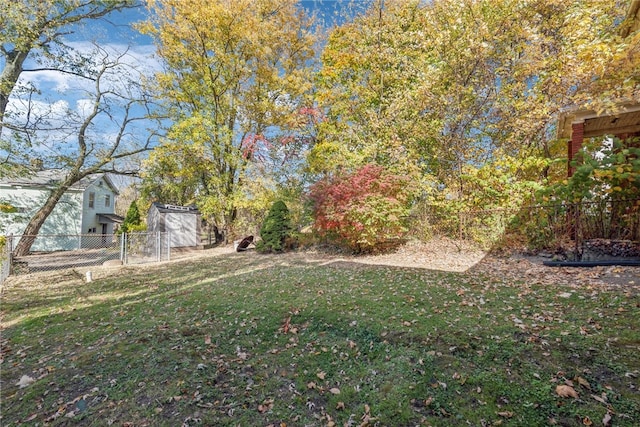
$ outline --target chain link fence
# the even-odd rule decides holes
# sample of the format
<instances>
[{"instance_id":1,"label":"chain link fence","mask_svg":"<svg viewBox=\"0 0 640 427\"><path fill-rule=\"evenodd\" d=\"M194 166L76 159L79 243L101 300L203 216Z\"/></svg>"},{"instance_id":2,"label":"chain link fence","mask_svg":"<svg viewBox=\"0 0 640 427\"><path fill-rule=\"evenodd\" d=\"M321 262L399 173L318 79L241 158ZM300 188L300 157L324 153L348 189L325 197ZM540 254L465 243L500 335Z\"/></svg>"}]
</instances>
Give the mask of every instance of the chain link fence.
<instances>
[{"instance_id":1,"label":"chain link fence","mask_svg":"<svg viewBox=\"0 0 640 427\"><path fill-rule=\"evenodd\" d=\"M86 234L82 235L66 235L6 236L6 260L2 257L2 282L5 278L5 261L8 266L6 276L10 274L22 274L51 271L63 269L106 265L135 264L164 261L169 260L171 255L170 238L170 232L154 232L152 233L125 233L117 235ZM25 256L11 256L21 238L33 240L30 253Z\"/></svg>"},{"instance_id":2,"label":"chain link fence","mask_svg":"<svg viewBox=\"0 0 640 427\"><path fill-rule=\"evenodd\" d=\"M11 270L11 256L10 243L8 239L4 236L0 236L0 286L10 274Z\"/></svg>"}]
</instances>

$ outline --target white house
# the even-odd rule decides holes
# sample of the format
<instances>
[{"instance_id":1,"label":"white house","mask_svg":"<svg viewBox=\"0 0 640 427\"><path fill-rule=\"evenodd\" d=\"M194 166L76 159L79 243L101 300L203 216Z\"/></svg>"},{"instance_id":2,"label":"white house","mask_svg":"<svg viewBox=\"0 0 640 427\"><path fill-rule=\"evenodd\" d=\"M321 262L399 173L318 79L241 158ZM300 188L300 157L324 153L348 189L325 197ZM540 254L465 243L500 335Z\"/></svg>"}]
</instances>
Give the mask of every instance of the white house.
<instances>
[{"instance_id":1,"label":"white house","mask_svg":"<svg viewBox=\"0 0 640 427\"><path fill-rule=\"evenodd\" d=\"M171 247L195 247L199 245L201 226L201 216L197 208L192 206L179 206L157 203L153 203L149 210L147 220L147 230L150 232L170 232L170 243Z\"/></svg>"},{"instance_id":2,"label":"white house","mask_svg":"<svg viewBox=\"0 0 640 427\"><path fill-rule=\"evenodd\" d=\"M111 242L115 224L122 222L123 218L115 214L115 200L118 194L117 189L107 174L95 174L86 177L72 186L63 196L44 223L32 248L35 251L43 251L66 250L105 245ZM0 178L0 199L16 208L15 213L0 213L0 234L17 236L22 234L30 218L45 202L51 190L55 188L64 176L65 171L58 169L54 170L42 170L30 176L14 178ZM85 236L95 234L95 238Z\"/></svg>"}]
</instances>

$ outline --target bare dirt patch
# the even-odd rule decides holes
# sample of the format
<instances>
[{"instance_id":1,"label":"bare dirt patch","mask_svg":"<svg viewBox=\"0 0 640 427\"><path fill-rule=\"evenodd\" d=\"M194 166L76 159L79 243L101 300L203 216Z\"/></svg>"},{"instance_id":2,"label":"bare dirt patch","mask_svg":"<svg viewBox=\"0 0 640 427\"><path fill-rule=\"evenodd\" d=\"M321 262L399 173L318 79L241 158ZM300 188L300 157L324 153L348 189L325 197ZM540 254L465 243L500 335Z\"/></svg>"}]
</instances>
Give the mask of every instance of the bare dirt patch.
<instances>
[{"instance_id":1,"label":"bare dirt patch","mask_svg":"<svg viewBox=\"0 0 640 427\"><path fill-rule=\"evenodd\" d=\"M238 253L238 256L259 256L273 258L274 262L287 263L303 262L324 264L339 263L346 265L371 265L426 269L450 272L470 272L484 274L510 282L522 281L531 284L540 284L572 286L598 285L625 286L640 289L640 267L605 266L591 267L550 267L542 264L547 258L517 254L505 255L494 255L468 242L442 238L425 242L411 241L392 252L387 254L359 256L333 253L320 250L307 250L275 255L259 255L252 251ZM183 252L172 258L176 260L188 258L216 256L235 253L230 245L202 251Z\"/></svg>"}]
</instances>

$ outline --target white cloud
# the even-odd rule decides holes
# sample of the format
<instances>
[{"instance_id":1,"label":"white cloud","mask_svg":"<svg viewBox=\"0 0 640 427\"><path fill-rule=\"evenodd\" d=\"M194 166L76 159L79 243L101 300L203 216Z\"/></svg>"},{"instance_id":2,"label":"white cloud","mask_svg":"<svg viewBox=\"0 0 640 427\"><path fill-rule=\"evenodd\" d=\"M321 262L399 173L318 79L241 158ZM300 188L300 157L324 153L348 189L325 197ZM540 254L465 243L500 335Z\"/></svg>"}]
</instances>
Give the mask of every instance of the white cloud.
<instances>
[{"instance_id":1,"label":"white cloud","mask_svg":"<svg viewBox=\"0 0 640 427\"><path fill-rule=\"evenodd\" d=\"M80 99L76 101L76 107L75 109L77 113L80 117L86 117L92 110L94 106L94 101L90 99Z\"/></svg>"},{"instance_id":2,"label":"white cloud","mask_svg":"<svg viewBox=\"0 0 640 427\"><path fill-rule=\"evenodd\" d=\"M129 46L121 44L109 44L101 45L99 52L95 45L89 42L73 42L68 44L80 55L91 57L97 60L106 54L108 59L114 61L118 59L123 66L119 72L138 73L150 76L161 69L161 63L155 55L155 46L151 45ZM52 70L24 72L20 77L19 84L23 86L32 85L45 93L63 95L73 91L85 91L94 89L92 81L73 74ZM26 68L37 69L38 65L31 64ZM125 65L129 71L125 71Z\"/></svg>"},{"instance_id":3,"label":"white cloud","mask_svg":"<svg viewBox=\"0 0 640 427\"><path fill-rule=\"evenodd\" d=\"M66 100L59 100L52 102L48 102L37 100L31 100L30 102L20 99L15 99L13 97L7 106L7 114L21 121L25 120L28 112L33 117L47 117L53 120L60 119L66 116L69 108L69 102Z\"/></svg>"},{"instance_id":4,"label":"white cloud","mask_svg":"<svg viewBox=\"0 0 640 427\"><path fill-rule=\"evenodd\" d=\"M67 108L69 104L76 104L77 108L84 108L87 101L80 101L95 91L95 82L73 74L52 70L43 70L39 71L30 71L22 73L8 105L8 110L16 114L25 114L29 106L28 97L24 95L30 87L37 89L40 93L32 93L30 97L32 106L38 104L36 108L38 113L57 110L64 104L58 104L64 101ZM130 89L129 81L140 82L142 76L151 76L162 67L160 62L155 55L155 45L139 45L131 46L113 43L100 46L101 52L97 54L97 48L93 43L86 41L68 43L68 45L81 55L97 58L106 54L111 61L119 58L120 65L112 71L103 83L103 89L112 89L118 91ZM38 69L38 65L34 63L27 63L26 69Z\"/></svg>"}]
</instances>

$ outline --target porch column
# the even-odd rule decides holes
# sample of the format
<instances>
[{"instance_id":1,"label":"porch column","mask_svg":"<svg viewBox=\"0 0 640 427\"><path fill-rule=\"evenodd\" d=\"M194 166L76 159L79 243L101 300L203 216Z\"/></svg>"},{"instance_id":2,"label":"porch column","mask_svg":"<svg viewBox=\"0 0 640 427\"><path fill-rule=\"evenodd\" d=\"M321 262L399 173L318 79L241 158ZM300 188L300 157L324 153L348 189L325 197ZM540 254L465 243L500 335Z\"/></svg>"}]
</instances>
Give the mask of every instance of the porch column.
<instances>
[{"instance_id":1,"label":"porch column","mask_svg":"<svg viewBox=\"0 0 640 427\"><path fill-rule=\"evenodd\" d=\"M573 175L575 168L570 165L575 156L581 148L583 143L584 137L584 121L579 123L573 123L572 126L571 140L568 143L568 176L570 177Z\"/></svg>"}]
</instances>

